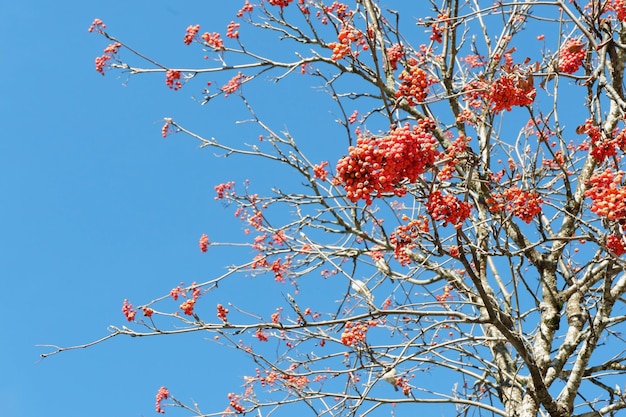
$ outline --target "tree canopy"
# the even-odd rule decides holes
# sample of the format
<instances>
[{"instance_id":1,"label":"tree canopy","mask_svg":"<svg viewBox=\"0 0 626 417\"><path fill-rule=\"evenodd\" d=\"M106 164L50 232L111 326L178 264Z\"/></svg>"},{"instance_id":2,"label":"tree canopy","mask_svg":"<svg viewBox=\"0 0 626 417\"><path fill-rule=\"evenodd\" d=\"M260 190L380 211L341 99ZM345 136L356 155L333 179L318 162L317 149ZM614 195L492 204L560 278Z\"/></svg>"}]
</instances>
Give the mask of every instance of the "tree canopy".
<instances>
[{"instance_id":1,"label":"tree canopy","mask_svg":"<svg viewBox=\"0 0 626 417\"><path fill-rule=\"evenodd\" d=\"M100 340L47 353L94 345L112 337L209 332L217 350L231 347L250 363L250 373L221 404L189 404L165 386L156 395L156 411L176 413L175 406L197 415L253 414L355 416L414 412L436 403L445 415L560 416L613 415L626 407L624 329L626 191L622 158L626 147L624 72L626 44L626 6L623 0L494 2L447 0L421 2L288 0L245 1L223 27L203 29L202 18L181 29L181 48L190 48L206 61L204 66L165 66L97 19L88 30L103 36L108 44L95 62L98 73L117 71L130 78L158 73L168 89L192 92L207 110L240 99L244 112L231 115L244 126L239 137L212 131L210 126L188 128L189 121L165 117L161 136L184 135L198 142L208 157L229 158L233 178L252 163L270 179L229 180L213 186L224 211L211 213L215 218L235 216L240 222L229 240L215 240L210 230L198 232L200 252L227 251L237 257L238 263L207 266L210 279L122 303L128 326L111 326L111 333ZM327 95L327 108L306 108L298 119L281 120L282 95L301 94L292 88L321 90ZM236 300L256 285L265 286L268 296L247 305Z\"/></svg>"}]
</instances>

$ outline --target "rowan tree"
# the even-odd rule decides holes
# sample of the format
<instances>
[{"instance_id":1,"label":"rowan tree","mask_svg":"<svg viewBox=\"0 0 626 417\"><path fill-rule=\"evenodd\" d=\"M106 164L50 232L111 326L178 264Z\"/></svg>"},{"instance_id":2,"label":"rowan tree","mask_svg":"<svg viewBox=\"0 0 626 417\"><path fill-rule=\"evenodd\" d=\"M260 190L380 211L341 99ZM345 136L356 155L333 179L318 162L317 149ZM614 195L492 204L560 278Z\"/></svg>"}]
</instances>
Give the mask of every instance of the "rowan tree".
<instances>
[{"instance_id":1,"label":"rowan tree","mask_svg":"<svg viewBox=\"0 0 626 417\"><path fill-rule=\"evenodd\" d=\"M200 20L181 30L181 46L206 57L206 67L168 66L143 54L96 18L89 30L103 36L109 44L95 61L98 73L119 72L130 78L158 73L164 88L193 92L206 107L219 106L226 100L241 100L247 113L232 116L250 127L247 137L221 137L207 125L199 132L186 128L186 121L165 118L161 136L186 135L212 151L211 156L232 158L232 173L256 159L277 172L273 186L265 188L251 181L226 181L215 185L216 199L224 203L223 216L235 216L243 223L230 242L213 241L211 231L198 231L200 252L229 250L241 260L235 265L210 266L211 279L166 290L135 305L124 299L122 311L130 324L117 326L101 341L118 336L159 335L172 337L183 332L208 332L217 342L214 349L235 348L250 364L250 374L221 404L186 404L184 395L161 387L156 398L156 412L182 408L195 415L375 415L419 412L427 404L440 404L446 415L561 416L612 416L626 407L624 328L626 190L622 157L626 149L624 71L626 59L626 5L623 0L561 1L466 1L396 2L361 0L344 3L316 0L246 0L223 27L205 28ZM272 127L262 115L268 112L281 115L281 86L293 76L302 84L323 89L338 127L336 137L318 136L315 125L307 126L307 133L290 134L289 125L307 124L308 114ZM272 296L251 306L235 304L236 294L221 289L224 282L235 281L242 290L250 280L263 280ZM275 93L272 108L259 108L245 93L269 84ZM271 42L258 51L247 46L253 36L266 36Z\"/></svg>"}]
</instances>

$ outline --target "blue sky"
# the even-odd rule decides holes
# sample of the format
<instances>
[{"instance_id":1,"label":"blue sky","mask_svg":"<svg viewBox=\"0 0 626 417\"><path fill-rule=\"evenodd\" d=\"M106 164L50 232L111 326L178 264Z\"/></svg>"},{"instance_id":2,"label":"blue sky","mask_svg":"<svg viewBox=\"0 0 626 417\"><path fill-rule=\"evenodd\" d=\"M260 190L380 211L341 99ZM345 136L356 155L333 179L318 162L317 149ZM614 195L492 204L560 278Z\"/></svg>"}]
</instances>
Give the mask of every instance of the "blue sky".
<instances>
[{"instance_id":1,"label":"blue sky","mask_svg":"<svg viewBox=\"0 0 626 417\"><path fill-rule=\"evenodd\" d=\"M5 289L2 306L4 342L0 348L0 415L16 417L45 416L129 416L154 415L154 395L163 384L183 400L205 404L205 411L225 409L227 392L236 391L253 368L239 365L237 356L210 348L204 334L172 338L118 339L84 350L68 352L39 361L39 355L51 349L36 345L47 344L66 346L89 342L107 334L107 326L126 324L120 310L125 297L137 305L167 293L180 282L202 281L219 273L230 260L227 250L201 254L196 244L201 233L227 238L240 227L214 198L214 184L248 178L257 183L274 184L276 174L263 166L213 158L210 150L199 150L197 142L178 134L162 140L160 130L166 116L225 140L245 139L246 126L234 126L232 114L244 114L240 100L224 99L219 105L202 107L190 99L201 91L205 80L193 80L177 93L166 88L162 74L129 79L121 73L108 72L104 78L94 70L94 59L109 42L86 30L95 17L103 19L112 34L166 65L207 65L199 48L182 44L185 27L198 23L206 30L223 32L239 7L239 2L212 2L207 5L161 1L66 1L58 3L27 1L6 3L0 21L0 32L5 42L0 50L2 137L0 144L0 187L2 198L0 269ZM304 117L322 138L330 134L321 121L335 118L315 100L325 94L314 90L302 93L286 80L278 109L269 82L255 97L255 104L277 130L286 127L290 118ZM259 302L260 288L237 293L244 302ZM322 158L316 137L301 145ZM310 131L310 125L296 122L288 126L295 134Z\"/></svg>"},{"instance_id":2,"label":"blue sky","mask_svg":"<svg viewBox=\"0 0 626 417\"><path fill-rule=\"evenodd\" d=\"M182 39L187 24L219 22L216 31L223 31L239 5L213 2L210 7L156 0L131 2L111 1L49 1L6 2L0 21L0 31L5 42L0 50L1 93L0 106L4 121L0 153L0 186L2 201L0 268L5 293L0 309L3 319L3 342L0 351L0 415L18 417L43 416L137 416L154 414L154 396L160 385L168 385L186 400L225 402L227 390L240 386L242 373L233 372L228 361L213 360L200 336L174 339L116 340L90 349L63 354L38 362L39 354L48 351L37 344L71 345L86 342L105 335L108 324L125 325L120 309L124 297L138 304L165 293L182 281L188 283L205 278L211 267L196 247L202 232L217 233L214 218L223 211L213 199L213 185L228 179L207 152L199 151L195 142L178 135L164 141L160 136L163 116L182 117L208 124L218 116L190 101L190 95L201 90L200 83L176 93L167 89L160 76L133 79L124 87L125 78L112 72L103 77L94 70L94 59L108 43L86 30L96 16L104 20L115 34L149 54L174 62L186 52ZM223 380L212 377L229 366Z\"/></svg>"}]
</instances>

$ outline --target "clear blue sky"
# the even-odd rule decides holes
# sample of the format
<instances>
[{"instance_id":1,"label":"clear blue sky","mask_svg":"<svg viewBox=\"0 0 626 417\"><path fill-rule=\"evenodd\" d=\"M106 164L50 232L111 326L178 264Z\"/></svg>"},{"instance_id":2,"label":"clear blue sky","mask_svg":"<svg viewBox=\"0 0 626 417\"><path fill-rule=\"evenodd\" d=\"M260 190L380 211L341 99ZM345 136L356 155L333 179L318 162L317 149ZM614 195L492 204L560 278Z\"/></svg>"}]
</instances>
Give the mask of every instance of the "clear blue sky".
<instances>
[{"instance_id":1,"label":"clear blue sky","mask_svg":"<svg viewBox=\"0 0 626 417\"><path fill-rule=\"evenodd\" d=\"M4 287L2 304L3 342L0 346L0 416L21 417L42 416L89 417L154 415L154 397L159 386L165 385L182 400L200 402L206 412L225 409L227 392L239 391L243 375L251 374L254 368L241 366L228 350L217 350L203 339L209 335L134 340L118 339L84 350L63 353L39 362L39 354L50 351L38 344L76 345L107 335L107 325L127 325L120 310L125 297L137 305L167 293L180 282L203 281L220 273L229 261L228 252L201 254L196 244L201 233L226 239L239 226L214 198L214 184L252 177L257 183L276 184L271 170L213 158L210 150L199 150L196 142L179 134L163 140L159 134L165 115L222 140L245 140L235 128L233 114L243 114L241 103L234 98L203 108L190 99L201 92L205 80L194 80L177 93L166 88L162 74L129 79L113 71L103 77L94 70L94 59L109 42L87 30L94 17L102 18L111 34L167 65L206 66L199 47L187 47L181 42L187 25L200 23L204 30L223 32L242 2L173 3L169 1L67 1L54 3L37 0L4 3L0 24L3 46L0 50L0 108L3 120L0 154L1 231L0 276ZM255 103L276 128L305 133L315 124L317 136L329 135L324 125L335 116L314 99L327 96L310 88L307 93L298 92L286 81L278 110L270 85L261 88ZM319 149L317 137L302 146ZM295 117L304 117L310 124L288 122ZM253 298L257 289L238 295Z\"/></svg>"},{"instance_id":2,"label":"clear blue sky","mask_svg":"<svg viewBox=\"0 0 626 417\"><path fill-rule=\"evenodd\" d=\"M178 92L167 90L161 76L133 79L124 87L125 78L111 71L104 78L94 70L94 60L108 42L86 30L96 16L104 20L113 33L138 48L173 65L192 54L181 41L188 24L200 23L222 33L238 8L240 2L210 2L210 6L159 0L127 2L117 1L24 1L3 3L0 26L3 45L0 49L0 114L4 115L0 147L0 187L2 216L0 222L0 275L4 290L0 308L3 329L0 350L0 415L8 417L54 416L75 417L88 415L92 417L154 415L154 395L161 384L214 410L226 406L226 392L240 386L243 371L216 357L200 337L136 340L115 340L88 350L65 353L37 363L40 353L47 351L36 344L72 345L87 342L105 335L108 324L125 325L120 309L124 297L138 304L168 292L179 282L200 281L212 273L208 259L196 247L201 232L219 233L214 214L226 217L214 199L213 185L229 179L206 151L200 151L192 140L177 135L165 140L159 136L164 115L208 126L221 116L192 102L189 97L201 90L201 81ZM227 377L219 381L212 376L227 367ZM201 63L201 52L196 48L196 63Z\"/></svg>"}]
</instances>

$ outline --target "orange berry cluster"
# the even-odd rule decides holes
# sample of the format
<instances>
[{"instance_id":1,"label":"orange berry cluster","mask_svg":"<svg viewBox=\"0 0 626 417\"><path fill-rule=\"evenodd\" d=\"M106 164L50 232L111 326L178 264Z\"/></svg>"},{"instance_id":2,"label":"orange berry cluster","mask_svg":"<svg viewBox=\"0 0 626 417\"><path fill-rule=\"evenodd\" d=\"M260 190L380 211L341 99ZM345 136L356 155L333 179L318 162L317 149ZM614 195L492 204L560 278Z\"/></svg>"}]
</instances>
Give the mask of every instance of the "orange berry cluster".
<instances>
[{"instance_id":1,"label":"orange berry cluster","mask_svg":"<svg viewBox=\"0 0 626 417\"><path fill-rule=\"evenodd\" d=\"M338 37L339 42L332 42L327 45L333 52L330 59L337 61L349 55L355 57L359 55L359 48L366 50L369 48L363 34L359 31L353 28L345 27L340 30ZM356 49L353 51L351 47L356 44Z\"/></svg>"},{"instance_id":2,"label":"orange berry cluster","mask_svg":"<svg viewBox=\"0 0 626 417\"><path fill-rule=\"evenodd\" d=\"M382 193L392 192L400 197L406 193L406 186L400 183L406 180L411 183L416 181L419 175L434 163L439 153L436 148L438 143L430 132L434 127L433 121L429 119L422 119L417 124L411 127L408 123L403 127L392 130L389 135L382 137L358 137L356 146L349 147L349 154L338 161L337 166L337 174L333 182L337 185L341 184L347 192L347 198L353 202L365 200L366 204L371 205L373 197L380 197Z\"/></svg>"},{"instance_id":3,"label":"orange berry cluster","mask_svg":"<svg viewBox=\"0 0 626 417\"><path fill-rule=\"evenodd\" d=\"M193 313L194 306L197 300L193 299L187 299L181 304L179 308L183 311L185 315L192 315Z\"/></svg>"},{"instance_id":4,"label":"orange berry cluster","mask_svg":"<svg viewBox=\"0 0 626 417\"><path fill-rule=\"evenodd\" d=\"M527 192L523 191L517 187L512 187L499 194L495 194L486 201L491 212L508 212L518 217L527 223L530 223L534 217L542 211L541 206L542 200L538 194L533 192Z\"/></svg>"},{"instance_id":5,"label":"orange berry cluster","mask_svg":"<svg viewBox=\"0 0 626 417\"><path fill-rule=\"evenodd\" d=\"M586 196L592 199L592 204L591 211L602 217L611 220L622 221L626 220L626 189L621 184L624 173L623 171L613 172L610 168L603 172L592 176L589 181L589 188L585 193Z\"/></svg>"},{"instance_id":6,"label":"orange berry cluster","mask_svg":"<svg viewBox=\"0 0 626 417\"><path fill-rule=\"evenodd\" d=\"M427 209L434 220L444 220L444 227L449 223L453 224L456 227L460 227L463 222L469 217L472 207L470 203L460 201L456 196L449 194L444 195L441 191L437 190L431 193L426 204Z\"/></svg>"},{"instance_id":7,"label":"orange berry cluster","mask_svg":"<svg viewBox=\"0 0 626 417\"><path fill-rule=\"evenodd\" d=\"M366 342L365 341L367 332L369 329L369 324L365 322L359 322L355 323L348 321L346 324L345 329L341 336L341 342L346 346L352 346Z\"/></svg>"},{"instance_id":8,"label":"orange berry cluster","mask_svg":"<svg viewBox=\"0 0 626 417\"><path fill-rule=\"evenodd\" d=\"M460 59L465 62L471 68L475 68L485 66L486 64L484 56L473 54L472 55L468 55L464 58Z\"/></svg>"},{"instance_id":9,"label":"orange berry cluster","mask_svg":"<svg viewBox=\"0 0 626 417\"><path fill-rule=\"evenodd\" d=\"M579 39L569 39L559 52L559 61L558 68L560 72L571 74L577 71L582 64L586 54L585 46Z\"/></svg>"},{"instance_id":10,"label":"orange berry cluster","mask_svg":"<svg viewBox=\"0 0 626 417\"><path fill-rule=\"evenodd\" d=\"M417 61L413 58L411 58L408 65L398 77L401 83L395 95L398 98L403 97L408 100L408 104L412 106L425 100L428 94L430 85L437 83L438 81L424 70L417 66Z\"/></svg>"},{"instance_id":11,"label":"orange berry cluster","mask_svg":"<svg viewBox=\"0 0 626 417\"><path fill-rule=\"evenodd\" d=\"M451 290L454 288L451 286L444 286L444 290L443 294L437 295L436 298L437 301L444 304L447 300L451 300L455 297L451 294Z\"/></svg>"}]
</instances>

